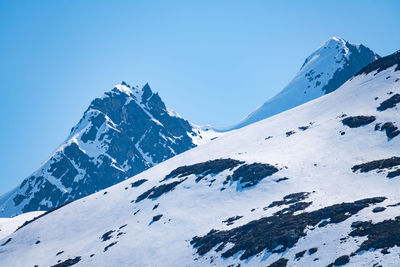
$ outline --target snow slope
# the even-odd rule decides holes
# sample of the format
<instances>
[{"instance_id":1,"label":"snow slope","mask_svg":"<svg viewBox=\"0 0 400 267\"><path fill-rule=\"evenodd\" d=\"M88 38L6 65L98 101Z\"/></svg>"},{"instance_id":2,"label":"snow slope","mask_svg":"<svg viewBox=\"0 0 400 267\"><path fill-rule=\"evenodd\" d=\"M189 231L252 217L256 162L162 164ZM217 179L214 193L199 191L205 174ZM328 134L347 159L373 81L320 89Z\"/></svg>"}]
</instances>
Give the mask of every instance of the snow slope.
<instances>
[{"instance_id":1,"label":"snow slope","mask_svg":"<svg viewBox=\"0 0 400 267\"><path fill-rule=\"evenodd\" d=\"M81 198L122 181L169 158L210 140L219 135L209 128L192 125L181 117L175 112L167 108L157 93L153 93L149 85L132 87L123 82L109 91L105 92L103 96L92 101L90 105L77 125L73 127L69 136L44 163L38 170L24 180L21 185L0 198L0 217L7 217L26 212L40 210L48 210L68 202Z\"/></svg>"},{"instance_id":2,"label":"snow slope","mask_svg":"<svg viewBox=\"0 0 400 267\"><path fill-rule=\"evenodd\" d=\"M37 212L32 212L26 213L10 218L0 218L0 240L5 238L9 235L13 233L16 229L22 225L27 221L29 221L38 216L44 213L43 211L35 211Z\"/></svg>"},{"instance_id":3,"label":"snow slope","mask_svg":"<svg viewBox=\"0 0 400 267\"><path fill-rule=\"evenodd\" d=\"M362 68L380 57L368 48L362 45L355 45L337 37L333 37L328 40L306 59L299 72L289 84L279 93L252 112L236 125L227 128L222 130L228 130L237 129L250 124L272 116L317 98L323 95L334 91L355 74Z\"/></svg>"},{"instance_id":4,"label":"snow slope","mask_svg":"<svg viewBox=\"0 0 400 267\"><path fill-rule=\"evenodd\" d=\"M335 265L358 266L398 266L400 249L400 201L398 191L400 184L400 132L397 128L400 124L400 52L372 63L336 91L288 111L235 131L230 132L217 139L178 155L114 186L73 202L33 221L0 242L0 266L239 266L331 266Z\"/></svg>"}]
</instances>

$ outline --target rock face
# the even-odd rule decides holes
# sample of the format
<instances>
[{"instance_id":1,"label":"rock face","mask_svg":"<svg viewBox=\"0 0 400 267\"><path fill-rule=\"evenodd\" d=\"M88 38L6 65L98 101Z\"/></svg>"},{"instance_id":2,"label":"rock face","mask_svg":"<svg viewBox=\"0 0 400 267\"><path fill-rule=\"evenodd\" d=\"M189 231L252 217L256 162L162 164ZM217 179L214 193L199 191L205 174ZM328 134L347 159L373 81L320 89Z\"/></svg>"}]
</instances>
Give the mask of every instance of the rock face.
<instances>
[{"instance_id":1,"label":"rock face","mask_svg":"<svg viewBox=\"0 0 400 267\"><path fill-rule=\"evenodd\" d=\"M282 91L247 116L240 122L236 125L227 128L222 130L237 129L272 116L290 109L310 101L323 95L333 92L364 67L380 57L371 50L363 45L354 45L340 38L332 37L306 59L297 75Z\"/></svg>"},{"instance_id":2,"label":"rock face","mask_svg":"<svg viewBox=\"0 0 400 267\"><path fill-rule=\"evenodd\" d=\"M123 82L92 102L77 125L73 127L67 139L39 169L23 181L20 186L0 199L0 217L10 216L23 212L39 210L49 210L65 203L81 198L122 181L165 160L194 147L198 144L209 140L202 135L212 136L214 131L194 126L166 107L158 94L153 92L148 84L142 87L132 87Z\"/></svg>"}]
</instances>

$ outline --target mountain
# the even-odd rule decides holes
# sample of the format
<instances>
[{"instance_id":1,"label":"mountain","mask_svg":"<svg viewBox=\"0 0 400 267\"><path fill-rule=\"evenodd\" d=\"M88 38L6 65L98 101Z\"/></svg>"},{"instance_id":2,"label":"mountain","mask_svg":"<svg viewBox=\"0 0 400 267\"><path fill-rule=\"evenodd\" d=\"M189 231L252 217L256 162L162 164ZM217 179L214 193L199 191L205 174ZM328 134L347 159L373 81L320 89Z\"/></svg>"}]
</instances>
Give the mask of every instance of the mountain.
<instances>
[{"instance_id":1,"label":"mountain","mask_svg":"<svg viewBox=\"0 0 400 267\"><path fill-rule=\"evenodd\" d=\"M153 92L148 84L142 87L132 87L123 82L92 102L77 125L73 127L67 139L45 162L40 168L22 182L20 186L0 198L0 217L8 217L24 212L40 210L48 210L83 197L120 182L153 166L165 160L205 142L217 135L210 129L193 125L165 106L159 95Z\"/></svg>"},{"instance_id":2,"label":"mountain","mask_svg":"<svg viewBox=\"0 0 400 267\"><path fill-rule=\"evenodd\" d=\"M334 92L267 119L224 135L205 144L180 154L116 185L47 213L25 225L0 242L0 266L240 266L398 266L400 249L400 196L398 192L400 185L400 51L370 64Z\"/></svg>"},{"instance_id":3,"label":"mountain","mask_svg":"<svg viewBox=\"0 0 400 267\"><path fill-rule=\"evenodd\" d=\"M321 46L305 60L300 70L293 80L281 91L275 96L256 109L236 125L229 127L223 130L228 130L237 129L280 113L334 91L338 88L361 69L373 61L380 57L371 50L363 45L355 45L337 37L332 37Z\"/></svg>"}]
</instances>

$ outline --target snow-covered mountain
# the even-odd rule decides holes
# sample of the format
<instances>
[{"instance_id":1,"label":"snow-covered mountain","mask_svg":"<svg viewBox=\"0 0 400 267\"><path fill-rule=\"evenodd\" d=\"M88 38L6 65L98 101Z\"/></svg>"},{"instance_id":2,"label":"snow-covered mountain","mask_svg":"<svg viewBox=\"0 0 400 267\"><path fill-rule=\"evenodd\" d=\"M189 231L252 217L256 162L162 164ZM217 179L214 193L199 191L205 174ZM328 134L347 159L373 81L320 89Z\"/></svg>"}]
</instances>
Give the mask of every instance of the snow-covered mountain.
<instances>
[{"instance_id":1,"label":"snow-covered mountain","mask_svg":"<svg viewBox=\"0 0 400 267\"><path fill-rule=\"evenodd\" d=\"M297 75L294 78L286 87L275 96L263 104L236 125L221 130L228 130L237 129L280 113L319 97L325 94L332 92L338 88L361 69L373 61L380 57L368 48L362 45L355 45L337 37L333 37L328 40L306 59Z\"/></svg>"},{"instance_id":2,"label":"snow-covered mountain","mask_svg":"<svg viewBox=\"0 0 400 267\"><path fill-rule=\"evenodd\" d=\"M267 119L224 135L217 139L173 157L123 182L50 212L27 224L0 242L0 266L229 266L398 266L400 249L400 153L400 51L371 63L334 92Z\"/></svg>"},{"instance_id":3,"label":"snow-covered mountain","mask_svg":"<svg viewBox=\"0 0 400 267\"><path fill-rule=\"evenodd\" d=\"M169 158L205 142L218 135L212 130L190 124L173 111L167 108L157 93L153 93L148 83L142 87L132 87L123 82L92 102L77 125L73 127L70 134L66 140L50 157L40 168L22 182L20 186L0 198L0 217L8 217L24 212L40 210L48 210L63 204L83 197L120 182Z\"/></svg>"}]
</instances>

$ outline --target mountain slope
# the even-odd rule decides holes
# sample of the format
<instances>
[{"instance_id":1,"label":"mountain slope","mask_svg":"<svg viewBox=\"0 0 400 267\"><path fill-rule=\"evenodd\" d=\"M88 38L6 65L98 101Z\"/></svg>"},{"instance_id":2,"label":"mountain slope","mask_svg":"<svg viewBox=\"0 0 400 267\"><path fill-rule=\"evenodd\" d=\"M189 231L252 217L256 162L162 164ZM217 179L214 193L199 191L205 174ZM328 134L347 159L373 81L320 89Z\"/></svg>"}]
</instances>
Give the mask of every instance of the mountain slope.
<instances>
[{"instance_id":1,"label":"mountain slope","mask_svg":"<svg viewBox=\"0 0 400 267\"><path fill-rule=\"evenodd\" d=\"M236 125L227 128L226 130L237 129L280 113L319 97L335 90L355 74L362 68L380 57L368 48L362 45L354 45L340 38L332 37L307 58L296 76L282 91L252 112Z\"/></svg>"},{"instance_id":2,"label":"mountain slope","mask_svg":"<svg viewBox=\"0 0 400 267\"><path fill-rule=\"evenodd\" d=\"M334 92L278 115L233 132L181 154L112 187L64 206L28 224L0 242L0 266L172 266L245 266L377 266L395 266L399 264L400 242L400 198L398 191L400 184L400 115L400 52L379 60L365 68Z\"/></svg>"},{"instance_id":3,"label":"mountain slope","mask_svg":"<svg viewBox=\"0 0 400 267\"><path fill-rule=\"evenodd\" d=\"M0 240L5 238L9 235L13 233L16 229L22 225L27 221L29 221L36 217L44 213L41 211L34 211L36 212L31 212L22 214L18 216L11 218L0 218Z\"/></svg>"},{"instance_id":4,"label":"mountain slope","mask_svg":"<svg viewBox=\"0 0 400 267\"><path fill-rule=\"evenodd\" d=\"M92 102L77 125L73 127L67 139L39 169L23 181L21 185L8 194L0 198L0 217L38 210L48 210L93 193L122 181L171 157L205 142L217 134L207 128L194 126L166 107L157 93L153 93L148 83L142 87L132 87L123 82Z\"/></svg>"}]
</instances>

